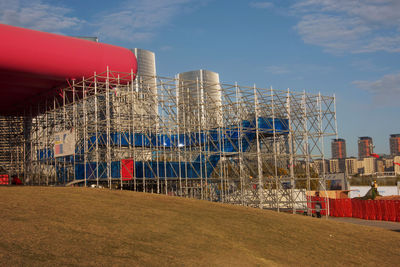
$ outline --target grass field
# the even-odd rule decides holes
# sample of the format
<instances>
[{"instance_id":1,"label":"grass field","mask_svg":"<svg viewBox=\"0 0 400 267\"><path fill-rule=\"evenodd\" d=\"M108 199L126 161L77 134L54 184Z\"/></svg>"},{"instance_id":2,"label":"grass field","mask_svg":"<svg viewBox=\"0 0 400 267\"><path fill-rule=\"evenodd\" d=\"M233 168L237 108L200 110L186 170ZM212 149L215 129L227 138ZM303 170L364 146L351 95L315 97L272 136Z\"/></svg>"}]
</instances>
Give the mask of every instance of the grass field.
<instances>
[{"instance_id":1,"label":"grass field","mask_svg":"<svg viewBox=\"0 0 400 267\"><path fill-rule=\"evenodd\" d=\"M400 233L382 229L355 225L314 218L217 203L151 194L103 189L78 188L34 187L0 187L0 266L83 265L168 266L222 266L327 265L331 266L360 265L400 266Z\"/></svg>"}]
</instances>

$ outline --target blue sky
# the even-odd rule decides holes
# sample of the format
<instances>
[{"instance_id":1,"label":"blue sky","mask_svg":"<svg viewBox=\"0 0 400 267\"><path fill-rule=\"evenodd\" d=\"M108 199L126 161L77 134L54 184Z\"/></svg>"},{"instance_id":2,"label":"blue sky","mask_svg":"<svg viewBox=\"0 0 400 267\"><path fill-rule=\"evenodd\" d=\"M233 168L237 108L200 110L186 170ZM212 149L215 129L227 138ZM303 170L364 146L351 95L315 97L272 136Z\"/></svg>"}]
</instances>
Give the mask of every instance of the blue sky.
<instances>
[{"instance_id":1,"label":"blue sky","mask_svg":"<svg viewBox=\"0 0 400 267\"><path fill-rule=\"evenodd\" d=\"M335 94L337 98L337 113L339 136L346 139L348 156L357 156L357 136L372 136L376 153L389 153L389 135L400 131L400 0L330 0L254 1L205 0L201 1L183 0L135 0L117 1L90 0L86 1L68 0L0 0L0 23L75 36L98 36L100 41L129 48L137 47L155 51L158 75L173 77L176 73L203 68L218 72L222 82L253 86L254 82L259 87L271 87L331 95Z\"/></svg>"}]
</instances>

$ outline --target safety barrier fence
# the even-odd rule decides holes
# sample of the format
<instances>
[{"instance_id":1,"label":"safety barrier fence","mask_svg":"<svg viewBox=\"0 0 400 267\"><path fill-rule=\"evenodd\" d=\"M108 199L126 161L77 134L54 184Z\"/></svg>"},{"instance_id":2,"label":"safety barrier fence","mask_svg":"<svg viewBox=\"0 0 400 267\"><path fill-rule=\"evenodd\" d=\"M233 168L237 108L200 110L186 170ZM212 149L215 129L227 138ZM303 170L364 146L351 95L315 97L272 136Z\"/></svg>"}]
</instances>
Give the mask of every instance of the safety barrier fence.
<instances>
[{"instance_id":1,"label":"safety barrier fence","mask_svg":"<svg viewBox=\"0 0 400 267\"><path fill-rule=\"evenodd\" d=\"M319 197L308 197L308 207L314 215L318 209L316 205L320 204L320 212L323 217L329 209L329 216L340 217L350 217L368 220L382 220L387 221L400 222L400 200L375 200L349 199L351 198L343 199L335 199Z\"/></svg>"}]
</instances>

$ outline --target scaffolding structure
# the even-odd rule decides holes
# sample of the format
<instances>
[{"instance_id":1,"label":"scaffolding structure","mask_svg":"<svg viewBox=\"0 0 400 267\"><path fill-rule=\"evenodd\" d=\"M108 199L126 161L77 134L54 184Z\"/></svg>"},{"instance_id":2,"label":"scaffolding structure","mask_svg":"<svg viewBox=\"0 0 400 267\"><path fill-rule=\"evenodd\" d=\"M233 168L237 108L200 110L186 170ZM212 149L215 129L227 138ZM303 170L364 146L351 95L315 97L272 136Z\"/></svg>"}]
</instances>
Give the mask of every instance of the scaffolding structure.
<instances>
[{"instance_id":1,"label":"scaffolding structure","mask_svg":"<svg viewBox=\"0 0 400 267\"><path fill-rule=\"evenodd\" d=\"M132 73L120 73L109 71L78 81L70 81L69 85L41 102L20 117L3 117L0 128L8 139L7 144L0 143L9 156L3 160L10 173L18 175L26 185L66 185L101 186L203 199L278 210L287 209L295 211L306 207L306 191L325 189L324 173L317 175L311 165L314 159L324 158L324 138L336 135L335 97L292 91L224 84L212 84L198 80L187 81L171 78L148 76L136 76Z\"/></svg>"}]
</instances>

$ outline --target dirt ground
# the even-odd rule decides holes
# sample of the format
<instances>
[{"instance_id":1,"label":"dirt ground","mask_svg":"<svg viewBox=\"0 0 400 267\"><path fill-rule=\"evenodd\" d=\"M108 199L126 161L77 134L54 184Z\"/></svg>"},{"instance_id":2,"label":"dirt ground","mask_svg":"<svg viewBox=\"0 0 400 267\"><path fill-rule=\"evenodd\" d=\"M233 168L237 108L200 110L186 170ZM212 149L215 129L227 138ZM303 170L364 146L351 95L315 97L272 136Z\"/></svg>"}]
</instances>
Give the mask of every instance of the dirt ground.
<instances>
[{"instance_id":1,"label":"dirt ground","mask_svg":"<svg viewBox=\"0 0 400 267\"><path fill-rule=\"evenodd\" d=\"M85 188L31 187L0 187L0 266L30 266L71 265L94 266L104 265L155 266L272 266L278 265L301 266L356 266L398 266L400 259L400 233L385 229L302 216L218 203L126 191Z\"/></svg>"}]
</instances>

